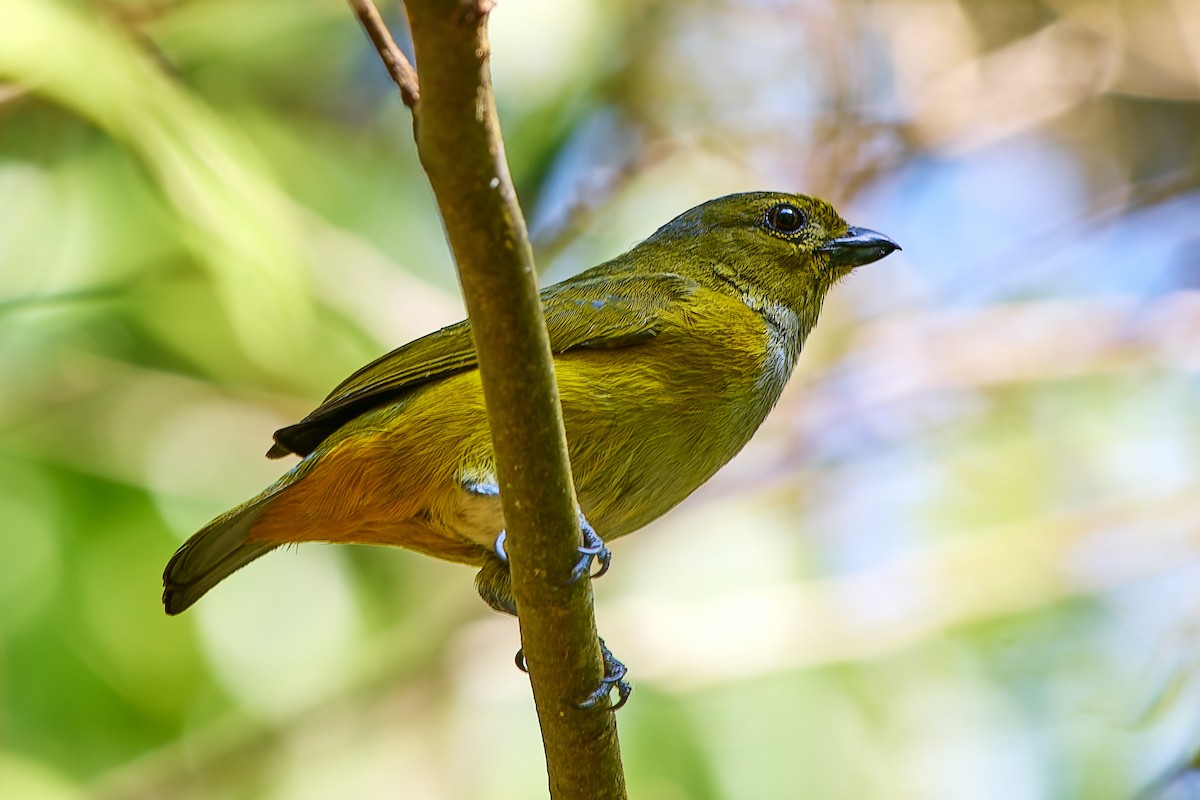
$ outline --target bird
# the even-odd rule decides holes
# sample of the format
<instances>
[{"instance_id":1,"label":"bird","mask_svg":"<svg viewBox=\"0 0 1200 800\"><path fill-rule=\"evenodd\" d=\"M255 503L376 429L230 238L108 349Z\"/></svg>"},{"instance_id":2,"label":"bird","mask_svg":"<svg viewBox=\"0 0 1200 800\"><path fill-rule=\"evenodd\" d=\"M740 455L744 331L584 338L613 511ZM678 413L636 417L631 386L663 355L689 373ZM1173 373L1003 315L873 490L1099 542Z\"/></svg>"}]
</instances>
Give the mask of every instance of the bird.
<instances>
[{"instance_id":1,"label":"bird","mask_svg":"<svg viewBox=\"0 0 1200 800\"><path fill-rule=\"evenodd\" d=\"M612 559L607 543L645 526L683 501L742 449L777 403L831 288L856 268L876 261L901 248L885 234L848 224L824 199L785 192L748 192L712 199L679 215L623 254L540 291L553 359L584 540L573 576L582 577L599 559L601 575ZM476 590L492 609L517 615L503 543L505 524L470 322L466 319L407 343L354 372L303 420L275 431L268 458L296 455L301 459L266 490L208 523L180 546L165 568L163 602L167 615L180 614L232 573L282 545L308 541L389 545L478 568ZM616 687L623 705L629 690L624 668L604 646L606 682L581 705L592 705Z\"/></svg>"}]
</instances>

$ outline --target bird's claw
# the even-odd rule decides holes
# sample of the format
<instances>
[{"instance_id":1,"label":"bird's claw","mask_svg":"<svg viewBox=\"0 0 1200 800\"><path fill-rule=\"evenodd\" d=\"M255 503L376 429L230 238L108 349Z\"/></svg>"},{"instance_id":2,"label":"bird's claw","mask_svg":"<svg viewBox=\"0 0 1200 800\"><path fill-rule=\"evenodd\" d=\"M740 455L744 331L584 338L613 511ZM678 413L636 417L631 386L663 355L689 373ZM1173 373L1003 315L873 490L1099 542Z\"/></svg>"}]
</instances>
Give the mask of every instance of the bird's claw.
<instances>
[{"instance_id":1,"label":"bird's claw","mask_svg":"<svg viewBox=\"0 0 1200 800\"><path fill-rule=\"evenodd\" d=\"M585 709L595 708L601 701L610 697L611 691L615 688L618 693L618 701L609 707L609 711L616 711L625 705L632 691L632 685L625 679L628 669L624 664L616 659L601 638L600 645L605 670L605 674L597 688L584 700L578 704L578 708Z\"/></svg>"},{"instance_id":2,"label":"bird's claw","mask_svg":"<svg viewBox=\"0 0 1200 800\"><path fill-rule=\"evenodd\" d=\"M616 711L626 704L633 688L625 678L628 670L624 664L615 658L601 639L600 644L605 673L598 687L583 701L577 705L582 709L590 709L595 707L603 700L611 696L614 687L618 693L618 701L610 707L610 711ZM518 669L528 674L528 666L522 648L516 652L514 660Z\"/></svg>"},{"instance_id":3,"label":"bird's claw","mask_svg":"<svg viewBox=\"0 0 1200 800\"><path fill-rule=\"evenodd\" d=\"M611 564L611 552L602 539L580 513L580 525L584 540L584 545L576 548L580 556L572 571L568 584L575 583L590 572L592 563L598 560L601 568L590 577L598 578L607 572ZM503 529L495 539L492 550L497 559L506 565L510 562L506 549L507 532Z\"/></svg>"},{"instance_id":4,"label":"bird's claw","mask_svg":"<svg viewBox=\"0 0 1200 800\"><path fill-rule=\"evenodd\" d=\"M618 694L617 702L608 708L614 712L625 705L633 688L625 678L628 671L626 666L615 658L602 639L599 639L605 672L598 687L577 706L582 709L596 708L602 701L611 697L611 692L615 689ZM598 578L607 572L611 564L612 554L602 539L591 526L581 512L579 518L584 544L576 549L581 556L573 568L568 583L574 583L590 574L593 562L599 561L601 567L590 577ZM505 547L506 531L501 531L494 542L493 551L499 561L505 564L509 563ZM514 661L518 669L528 674L528 665L522 648L515 653Z\"/></svg>"},{"instance_id":5,"label":"bird's claw","mask_svg":"<svg viewBox=\"0 0 1200 800\"><path fill-rule=\"evenodd\" d=\"M581 515L580 521L585 544L577 549L581 556L573 569L568 583L574 583L590 573L593 561L599 561L600 569L590 576L594 579L604 575L611 565L612 553L601 538Z\"/></svg>"}]
</instances>

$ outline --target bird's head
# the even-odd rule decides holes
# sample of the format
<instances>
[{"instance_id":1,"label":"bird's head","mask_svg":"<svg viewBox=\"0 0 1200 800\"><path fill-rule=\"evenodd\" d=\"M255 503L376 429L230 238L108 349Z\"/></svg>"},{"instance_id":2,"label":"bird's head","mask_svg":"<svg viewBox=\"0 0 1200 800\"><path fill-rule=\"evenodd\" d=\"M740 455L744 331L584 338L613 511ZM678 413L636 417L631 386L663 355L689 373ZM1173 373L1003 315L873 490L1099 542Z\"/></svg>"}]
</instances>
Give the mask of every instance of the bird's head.
<instances>
[{"instance_id":1,"label":"bird's head","mask_svg":"<svg viewBox=\"0 0 1200 800\"><path fill-rule=\"evenodd\" d=\"M750 295L798 309L819 304L832 285L855 268L876 261L901 248L887 236L869 229L849 226L828 202L811 196L773 192L755 192L720 197L688 210L661 228L645 242L672 255L671 260L684 266L690 276L700 280L710 276Z\"/></svg>"}]
</instances>

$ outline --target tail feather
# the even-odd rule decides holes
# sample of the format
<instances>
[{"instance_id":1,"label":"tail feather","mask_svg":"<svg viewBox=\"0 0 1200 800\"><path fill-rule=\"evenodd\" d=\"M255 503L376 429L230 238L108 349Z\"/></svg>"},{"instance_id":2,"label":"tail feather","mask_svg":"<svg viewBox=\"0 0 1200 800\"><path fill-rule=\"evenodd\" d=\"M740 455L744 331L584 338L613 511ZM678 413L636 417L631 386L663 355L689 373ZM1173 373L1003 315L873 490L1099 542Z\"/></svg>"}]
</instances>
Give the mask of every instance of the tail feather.
<instances>
[{"instance_id":1,"label":"tail feather","mask_svg":"<svg viewBox=\"0 0 1200 800\"><path fill-rule=\"evenodd\" d=\"M278 546L278 542L248 541L248 535L253 524L268 504L266 496L261 496L216 518L186 541L168 562L163 575L164 588L163 603L167 614L174 615L187 609L218 583L237 570Z\"/></svg>"}]
</instances>

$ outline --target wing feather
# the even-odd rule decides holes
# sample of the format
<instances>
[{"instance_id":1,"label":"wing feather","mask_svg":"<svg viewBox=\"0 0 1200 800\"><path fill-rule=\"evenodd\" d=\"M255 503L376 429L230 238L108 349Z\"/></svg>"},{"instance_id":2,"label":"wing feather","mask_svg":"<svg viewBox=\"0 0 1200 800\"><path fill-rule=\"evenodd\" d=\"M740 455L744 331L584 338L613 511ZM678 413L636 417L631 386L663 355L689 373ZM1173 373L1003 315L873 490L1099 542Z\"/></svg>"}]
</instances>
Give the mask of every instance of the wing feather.
<instances>
[{"instance_id":1,"label":"wing feather","mask_svg":"<svg viewBox=\"0 0 1200 800\"><path fill-rule=\"evenodd\" d=\"M558 354L581 348L614 348L631 346L658 335L664 313L686 300L697 287L693 281L671 273L645 274L614 274L612 267L603 266L543 290L541 295L552 352ZM336 429L367 410L399 398L427 382L477 367L477 359L468 321L464 320L401 346L355 372L332 391L322 404L298 423L275 431L275 444L266 454L274 459L290 453L306 456Z\"/></svg>"}]
</instances>

